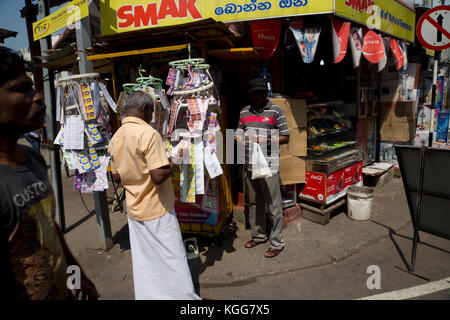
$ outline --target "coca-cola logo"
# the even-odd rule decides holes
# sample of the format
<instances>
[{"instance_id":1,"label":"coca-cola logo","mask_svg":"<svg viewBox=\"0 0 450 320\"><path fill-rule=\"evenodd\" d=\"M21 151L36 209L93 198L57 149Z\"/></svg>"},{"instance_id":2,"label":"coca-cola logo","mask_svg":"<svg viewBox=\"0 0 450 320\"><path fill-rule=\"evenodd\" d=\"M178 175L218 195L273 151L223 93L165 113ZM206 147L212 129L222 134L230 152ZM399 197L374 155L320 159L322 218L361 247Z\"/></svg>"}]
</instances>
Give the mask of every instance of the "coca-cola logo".
<instances>
[{"instance_id":1,"label":"coca-cola logo","mask_svg":"<svg viewBox=\"0 0 450 320\"><path fill-rule=\"evenodd\" d=\"M322 181L323 177L324 176L318 175L310 175L310 179L320 181Z\"/></svg>"}]
</instances>

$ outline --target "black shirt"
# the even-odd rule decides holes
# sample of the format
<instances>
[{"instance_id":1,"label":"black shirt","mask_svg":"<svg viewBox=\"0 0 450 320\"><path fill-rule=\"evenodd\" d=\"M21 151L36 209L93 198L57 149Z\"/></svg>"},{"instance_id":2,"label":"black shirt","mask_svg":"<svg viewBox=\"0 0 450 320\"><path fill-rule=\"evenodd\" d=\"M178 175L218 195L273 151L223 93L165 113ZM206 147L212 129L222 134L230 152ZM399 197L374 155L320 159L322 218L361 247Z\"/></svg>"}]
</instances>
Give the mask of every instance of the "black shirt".
<instances>
[{"instance_id":1,"label":"black shirt","mask_svg":"<svg viewBox=\"0 0 450 320\"><path fill-rule=\"evenodd\" d=\"M67 264L59 237L54 222L55 207L52 189L48 179L45 160L38 152L31 148L24 146L20 146L26 152L28 160L25 166L13 167L0 165L0 261L1 267L0 282L6 284L6 288L2 288L2 294L14 299L66 299L68 292L66 285L67 273Z\"/></svg>"}]
</instances>

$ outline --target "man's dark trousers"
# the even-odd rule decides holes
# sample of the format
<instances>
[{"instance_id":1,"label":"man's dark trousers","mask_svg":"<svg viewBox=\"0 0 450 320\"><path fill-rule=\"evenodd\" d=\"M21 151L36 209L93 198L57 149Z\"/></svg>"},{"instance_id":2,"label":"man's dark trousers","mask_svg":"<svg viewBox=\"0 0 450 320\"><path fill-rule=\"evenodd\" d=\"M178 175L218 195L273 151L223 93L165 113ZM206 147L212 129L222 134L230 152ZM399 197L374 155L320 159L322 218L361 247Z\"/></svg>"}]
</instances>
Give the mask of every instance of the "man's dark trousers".
<instances>
[{"instance_id":1,"label":"man's dark trousers","mask_svg":"<svg viewBox=\"0 0 450 320\"><path fill-rule=\"evenodd\" d=\"M256 243L264 242L267 240L266 227L266 209L268 215L272 221L272 229L270 233L269 239L272 248L279 249L284 249L284 240L282 236L282 225L283 221L282 204L282 198L280 188L280 181L279 174L277 173L268 178L255 179L251 179L252 174L251 171L245 170L246 192L248 193L249 207L249 220L251 228L252 238Z\"/></svg>"}]
</instances>

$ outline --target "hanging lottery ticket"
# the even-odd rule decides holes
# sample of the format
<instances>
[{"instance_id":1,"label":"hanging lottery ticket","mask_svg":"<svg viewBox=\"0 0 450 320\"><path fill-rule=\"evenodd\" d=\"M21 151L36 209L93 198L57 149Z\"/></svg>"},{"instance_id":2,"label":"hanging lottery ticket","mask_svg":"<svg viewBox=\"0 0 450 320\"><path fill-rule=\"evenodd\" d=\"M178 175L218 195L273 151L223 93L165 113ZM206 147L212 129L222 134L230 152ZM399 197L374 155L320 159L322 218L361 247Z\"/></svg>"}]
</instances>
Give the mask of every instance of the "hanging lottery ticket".
<instances>
[{"instance_id":1,"label":"hanging lottery ticket","mask_svg":"<svg viewBox=\"0 0 450 320\"><path fill-rule=\"evenodd\" d=\"M63 146L64 144L64 127L63 125L60 129L60 130L57 136L54 141L54 144L57 145Z\"/></svg>"},{"instance_id":2,"label":"hanging lottery ticket","mask_svg":"<svg viewBox=\"0 0 450 320\"><path fill-rule=\"evenodd\" d=\"M77 168L80 173L84 173L92 170L92 167L87 154L83 151L72 151L73 154L76 162Z\"/></svg>"},{"instance_id":3,"label":"hanging lottery ticket","mask_svg":"<svg viewBox=\"0 0 450 320\"><path fill-rule=\"evenodd\" d=\"M195 141L194 145L195 161L195 177L196 195L203 195L204 193L205 186L204 185L204 155L203 142L200 138L199 141Z\"/></svg>"},{"instance_id":4,"label":"hanging lottery ticket","mask_svg":"<svg viewBox=\"0 0 450 320\"><path fill-rule=\"evenodd\" d=\"M92 144L96 144L102 142L103 140L103 139L95 124L87 124L87 130L89 134L89 135L92 139Z\"/></svg>"},{"instance_id":5,"label":"hanging lottery ticket","mask_svg":"<svg viewBox=\"0 0 450 320\"><path fill-rule=\"evenodd\" d=\"M181 169L180 182L181 187L180 200L182 202L191 203L195 203L196 197L196 180L195 163L196 165L195 158L195 148L193 143L189 147L191 157L190 158L189 164L183 164Z\"/></svg>"},{"instance_id":6,"label":"hanging lottery ticket","mask_svg":"<svg viewBox=\"0 0 450 320\"><path fill-rule=\"evenodd\" d=\"M83 175L76 171L74 178L74 190L81 190L82 188Z\"/></svg>"},{"instance_id":7,"label":"hanging lottery ticket","mask_svg":"<svg viewBox=\"0 0 450 320\"><path fill-rule=\"evenodd\" d=\"M86 120L91 120L96 119L94 103L89 84L87 83L81 83L80 86L82 101L82 102L86 116Z\"/></svg>"},{"instance_id":8,"label":"hanging lottery ticket","mask_svg":"<svg viewBox=\"0 0 450 320\"><path fill-rule=\"evenodd\" d=\"M215 135L216 128L216 124L217 114L212 112L209 116L208 130L207 132L208 138L207 143L209 147L212 152L216 152L216 133Z\"/></svg>"},{"instance_id":9,"label":"hanging lottery ticket","mask_svg":"<svg viewBox=\"0 0 450 320\"><path fill-rule=\"evenodd\" d=\"M98 84L100 87L101 91L107 102L111 108L116 114L118 111L117 105L112 98L105 86L104 83L100 82Z\"/></svg>"},{"instance_id":10,"label":"hanging lottery ticket","mask_svg":"<svg viewBox=\"0 0 450 320\"><path fill-rule=\"evenodd\" d=\"M108 109L108 104L114 111L116 107L104 84L100 80L99 74L92 73L88 74L75 75L64 78L60 78L56 83L58 96L57 117L58 115L62 126L54 142L54 143L63 146L64 160L70 169L76 169L81 178L77 180L76 189L80 191L80 181L83 180L83 175L96 170L101 167L101 160L100 156L107 155L107 144L111 137L111 133ZM85 191L89 190L89 175L87 175L85 181L83 189ZM92 191L100 190L100 188L94 188Z\"/></svg>"},{"instance_id":11,"label":"hanging lottery ticket","mask_svg":"<svg viewBox=\"0 0 450 320\"><path fill-rule=\"evenodd\" d=\"M67 118L66 123L64 127L64 137L63 141L64 145L64 149L80 150L84 149L84 123L80 116L71 116Z\"/></svg>"}]
</instances>

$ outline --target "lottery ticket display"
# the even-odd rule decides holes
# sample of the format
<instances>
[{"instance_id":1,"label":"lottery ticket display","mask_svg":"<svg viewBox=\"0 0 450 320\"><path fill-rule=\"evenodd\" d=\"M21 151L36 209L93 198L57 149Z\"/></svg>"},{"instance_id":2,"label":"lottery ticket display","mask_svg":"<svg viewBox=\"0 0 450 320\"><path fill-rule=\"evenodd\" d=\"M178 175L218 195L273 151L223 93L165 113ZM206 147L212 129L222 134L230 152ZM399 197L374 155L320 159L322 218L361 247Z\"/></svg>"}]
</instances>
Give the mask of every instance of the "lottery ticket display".
<instances>
[{"instance_id":1,"label":"lottery ticket display","mask_svg":"<svg viewBox=\"0 0 450 320\"><path fill-rule=\"evenodd\" d=\"M90 193L94 191L102 191L108 188L107 172L110 158L107 152L107 146L112 136L108 109L108 105L116 113L117 107L98 74L93 73L73 76L57 80L56 117L61 126L54 143L62 148L65 162L71 170L75 170L74 189L86 193Z\"/></svg>"},{"instance_id":2,"label":"lottery ticket display","mask_svg":"<svg viewBox=\"0 0 450 320\"><path fill-rule=\"evenodd\" d=\"M189 157L184 159L179 177L174 177L173 182L179 201L175 207L179 221L211 224L216 225L219 208L206 208L204 203L219 202L219 192L215 193L216 199L209 191L208 187L219 185L219 177L223 172L216 154L216 132L221 131L218 122L218 116L221 112L218 95L213 80L209 71L209 65L203 64L203 59L190 59L182 61L176 61L170 64L171 68L165 84L169 86L167 93L173 96L168 123L166 144L169 151L181 144L188 144ZM201 220L192 220L193 214L197 217L203 215Z\"/></svg>"}]
</instances>

